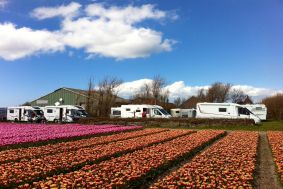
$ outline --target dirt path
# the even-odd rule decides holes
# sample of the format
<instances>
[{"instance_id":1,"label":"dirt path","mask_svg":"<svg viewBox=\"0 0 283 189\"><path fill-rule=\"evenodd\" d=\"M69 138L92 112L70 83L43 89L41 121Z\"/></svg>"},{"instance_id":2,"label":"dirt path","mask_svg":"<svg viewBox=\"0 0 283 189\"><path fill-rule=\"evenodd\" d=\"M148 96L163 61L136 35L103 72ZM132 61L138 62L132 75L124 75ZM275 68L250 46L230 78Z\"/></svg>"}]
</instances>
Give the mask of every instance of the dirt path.
<instances>
[{"instance_id":1,"label":"dirt path","mask_svg":"<svg viewBox=\"0 0 283 189\"><path fill-rule=\"evenodd\" d=\"M266 133L261 131L260 135L259 148L258 153L259 157L259 166L257 171L256 178L255 188L258 189L280 189L282 188L277 176L274 162L272 156L272 152L271 152Z\"/></svg>"}]
</instances>

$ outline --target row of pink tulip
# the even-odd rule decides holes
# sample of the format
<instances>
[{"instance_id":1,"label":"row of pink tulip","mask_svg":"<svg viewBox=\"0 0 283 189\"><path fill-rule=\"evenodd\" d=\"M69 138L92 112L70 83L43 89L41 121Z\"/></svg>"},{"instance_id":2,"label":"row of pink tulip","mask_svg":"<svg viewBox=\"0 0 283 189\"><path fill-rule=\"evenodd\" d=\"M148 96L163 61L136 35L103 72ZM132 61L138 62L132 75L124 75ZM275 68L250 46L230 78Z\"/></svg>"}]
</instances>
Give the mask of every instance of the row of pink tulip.
<instances>
[{"instance_id":1,"label":"row of pink tulip","mask_svg":"<svg viewBox=\"0 0 283 189\"><path fill-rule=\"evenodd\" d=\"M57 139L62 139L82 136L103 134L115 132L120 132L124 131L129 130L141 129L143 127L137 126L126 126L104 125L81 125L75 124L57 125L35 124L20 124L4 123L0 123L0 147L3 146L32 142L45 141Z\"/></svg>"},{"instance_id":2,"label":"row of pink tulip","mask_svg":"<svg viewBox=\"0 0 283 189\"><path fill-rule=\"evenodd\" d=\"M159 133L121 141L85 148L81 148L75 151L64 152L52 155L49 155L38 158L30 159L23 159L18 162L13 162L1 164L0 169L0 187L12 187L23 182L28 182L40 179L41 178L52 175L55 173L73 170L85 165L95 163L106 159L114 156L140 149L150 145L174 139L174 138L192 133L192 131L186 130L172 130Z\"/></svg>"},{"instance_id":3,"label":"row of pink tulip","mask_svg":"<svg viewBox=\"0 0 283 189\"><path fill-rule=\"evenodd\" d=\"M18 161L23 158L30 159L38 157L45 155L50 155L62 152L73 151L82 148L90 147L95 145L104 144L121 140L124 140L152 134L166 131L166 129L145 129L143 130L134 131L130 132L120 133L109 135L96 137L87 139L83 139L69 142L63 142L55 144L49 144L44 146L25 148L21 148L2 151L0 151L0 164L3 163L15 161Z\"/></svg>"},{"instance_id":4,"label":"row of pink tulip","mask_svg":"<svg viewBox=\"0 0 283 189\"><path fill-rule=\"evenodd\" d=\"M202 147L210 141L225 133L222 131L200 131L189 135L177 138L171 141L149 147L106 161L90 166L85 166L80 170L64 174L56 175L39 182L34 182L33 185L25 184L19 188L135 188L139 182L147 178L147 176L157 174L159 170L173 164L175 162L186 155L191 154L199 148Z\"/></svg>"},{"instance_id":5,"label":"row of pink tulip","mask_svg":"<svg viewBox=\"0 0 283 189\"><path fill-rule=\"evenodd\" d=\"M277 166L277 170L280 176L282 182L283 180L283 132L276 131L272 131L267 133L268 139L271 146L273 157L274 160Z\"/></svg>"},{"instance_id":6,"label":"row of pink tulip","mask_svg":"<svg viewBox=\"0 0 283 189\"><path fill-rule=\"evenodd\" d=\"M196 156L188 163L184 165L164 178L159 179L158 181L151 186L151 189L164 188L201 188L205 189L212 188L252 188L253 179L253 175L255 171L256 161L256 154L259 134L255 132L233 132L223 139L219 141L200 154Z\"/></svg>"}]
</instances>

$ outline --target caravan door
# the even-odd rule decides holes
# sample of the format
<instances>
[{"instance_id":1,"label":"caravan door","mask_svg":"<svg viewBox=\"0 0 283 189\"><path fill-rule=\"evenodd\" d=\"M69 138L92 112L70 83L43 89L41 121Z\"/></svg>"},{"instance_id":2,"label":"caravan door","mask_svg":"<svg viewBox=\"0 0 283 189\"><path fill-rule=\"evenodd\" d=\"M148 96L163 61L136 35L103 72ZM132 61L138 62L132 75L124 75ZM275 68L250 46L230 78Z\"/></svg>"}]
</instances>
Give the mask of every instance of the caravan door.
<instances>
[{"instance_id":1,"label":"caravan door","mask_svg":"<svg viewBox=\"0 0 283 189\"><path fill-rule=\"evenodd\" d=\"M239 107L238 108L238 114L239 118L248 119L250 119L250 113L247 108Z\"/></svg>"}]
</instances>

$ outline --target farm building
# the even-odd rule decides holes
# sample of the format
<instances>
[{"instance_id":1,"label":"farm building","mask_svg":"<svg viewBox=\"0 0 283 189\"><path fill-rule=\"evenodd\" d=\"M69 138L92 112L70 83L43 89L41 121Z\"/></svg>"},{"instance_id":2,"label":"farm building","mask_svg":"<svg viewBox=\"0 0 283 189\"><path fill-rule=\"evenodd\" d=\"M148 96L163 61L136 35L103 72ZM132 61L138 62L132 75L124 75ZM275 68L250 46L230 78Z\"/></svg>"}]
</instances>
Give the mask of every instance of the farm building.
<instances>
[{"instance_id":1,"label":"farm building","mask_svg":"<svg viewBox=\"0 0 283 189\"><path fill-rule=\"evenodd\" d=\"M48 94L30 102L31 106L42 106L55 105L55 103L60 103L60 105L79 105L85 107L86 104L89 97L88 96L88 91L84 90L62 87ZM98 92L94 92L92 101L94 102L94 105L97 105L99 96ZM127 103L128 101L125 99L118 97L116 99L116 103L119 104Z\"/></svg>"}]
</instances>

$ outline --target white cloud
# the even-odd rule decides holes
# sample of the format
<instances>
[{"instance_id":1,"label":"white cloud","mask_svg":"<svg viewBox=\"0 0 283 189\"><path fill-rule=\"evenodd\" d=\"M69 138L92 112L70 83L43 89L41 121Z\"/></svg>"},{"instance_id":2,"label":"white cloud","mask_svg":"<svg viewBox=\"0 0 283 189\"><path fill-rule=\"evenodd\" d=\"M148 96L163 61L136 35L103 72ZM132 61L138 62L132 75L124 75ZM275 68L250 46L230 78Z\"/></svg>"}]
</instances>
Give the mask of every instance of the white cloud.
<instances>
[{"instance_id":1,"label":"white cloud","mask_svg":"<svg viewBox=\"0 0 283 189\"><path fill-rule=\"evenodd\" d=\"M177 81L164 87L165 90L169 90L169 98L171 102L178 97L184 98L188 98L191 96L196 95L199 90L202 89L206 90L210 87L208 86L190 86L186 85L184 81ZM276 94L277 93L283 93L283 90L277 90L266 88L261 88L245 85L236 85L231 88L240 89L241 89L248 95L256 102L257 102L264 98L265 97ZM127 82L121 85L118 90L119 91L118 95L122 97L127 98L131 97L135 93L139 92L140 87L144 86L145 83L149 83L153 80L149 79L141 79L135 81Z\"/></svg>"},{"instance_id":2,"label":"white cloud","mask_svg":"<svg viewBox=\"0 0 283 189\"><path fill-rule=\"evenodd\" d=\"M54 7L41 7L37 8L32 11L31 16L32 16L40 20L54 17L59 16L70 18L71 18L78 15L81 5L80 4L75 2L71 2L70 4L65 6L65 5Z\"/></svg>"},{"instance_id":3,"label":"white cloud","mask_svg":"<svg viewBox=\"0 0 283 189\"><path fill-rule=\"evenodd\" d=\"M45 19L60 16L63 18L60 23L60 27L57 31L39 30L35 30L25 27L17 28L12 24L0 24L1 28L0 34L1 48L0 56L5 60L14 60L28 56L40 52L53 52L64 49L64 47L69 47L77 49L84 49L88 58L101 56L114 58L118 60L134 58L147 57L154 53L164 52L172 50L172 46L176 41L168 39L163 39L163 34L160 32L147 27L138 26L134 25L141 22L146 19L153 19L158 20L168 17L167 12L156 9L153 5L131 6L121 7L113 6L107 7L103 4L93 4L86 6L83 12L79 3L72 2L68 5L53 7L40 7L33 10L31 15L38 19Z\"/></svg>"},{"instance_id":4,"label":"white cloud","mask_svg":"<svg viewBox=\"0 0 283 189\"><path fill-rule=\"evenodd\" d=\"M8 3L8 0L0 0L0 8L4 8Z\"/></svg>"},{"instance_id":5,"label":"white cloud","mask_svg":"<svg viewBox=\"0 0 283 189\"><path fill-rule=\"evenodd\" d=\"M64 50L64 45L59 41L60 35L55 33L44 30L33 30L29 28L23 27L18 29L14 24L10 23L6 23L2 24L0 22L0 58L3 58L5 60L11 61L38 53L44 53L60 51Z\"/></svg>"}]
</instances>

